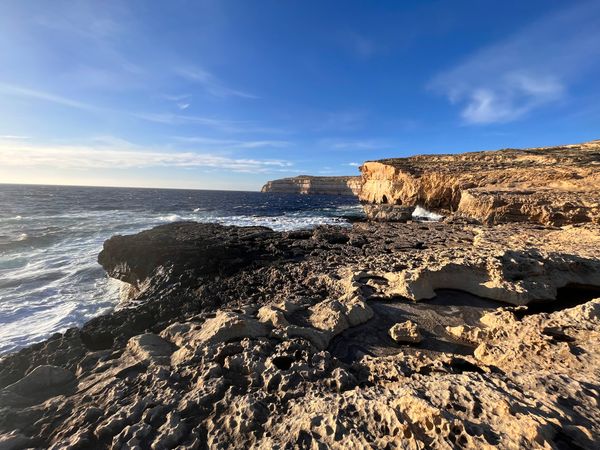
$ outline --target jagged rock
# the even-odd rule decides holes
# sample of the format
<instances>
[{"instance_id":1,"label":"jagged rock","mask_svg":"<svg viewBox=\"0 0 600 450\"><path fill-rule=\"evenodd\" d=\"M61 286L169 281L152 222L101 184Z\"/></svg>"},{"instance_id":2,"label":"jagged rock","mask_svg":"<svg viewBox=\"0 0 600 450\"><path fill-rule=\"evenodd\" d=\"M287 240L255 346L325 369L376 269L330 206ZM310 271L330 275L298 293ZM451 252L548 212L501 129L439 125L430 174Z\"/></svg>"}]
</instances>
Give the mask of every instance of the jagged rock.
<instances>
[{"instance_id":1,"label":"jagged rock","mask_svg":"<svg viewBox=\"0 0 600 450\"><path fill-rule=\"evenodd\" d=\"M511 222L532 222L557 226L587 222L600 223L600 201L598 194L600 187L600 140L580 144L519 150L512 149L447 155L425 155L366 162L360 168L362 175L361 201L381 205L381 214L376 206L367 206L367 213L372 217L385 216L391 205L407 208L419 205L428 209L459 213L487 224Z\"/></svg>"},{"instance_id":2,"label":"jagged rock","mask_svg":"<svg viewBox=\"0 0 600 450\"><path fill-rule=\"evenodd\" d=\"M407 321L400 323L395 324L394 326L390 328L389 333L390 337L395 341L399 343L420 343L423 339L418 329L418 325L408 319Z\"/></svg>"},{"instance_id":3,"label":"jagged rock","mask_svg":"<svg viewBox=\"0 0 600 450\"><path fill-rule=\"evenodd\" d=\"M361 184L361 180L359 176L313 176L301 175L296 177L286 178L269 181L262 187L261 192L304 194L337 195L359 195Z\"/></svg>"}]
</instances>

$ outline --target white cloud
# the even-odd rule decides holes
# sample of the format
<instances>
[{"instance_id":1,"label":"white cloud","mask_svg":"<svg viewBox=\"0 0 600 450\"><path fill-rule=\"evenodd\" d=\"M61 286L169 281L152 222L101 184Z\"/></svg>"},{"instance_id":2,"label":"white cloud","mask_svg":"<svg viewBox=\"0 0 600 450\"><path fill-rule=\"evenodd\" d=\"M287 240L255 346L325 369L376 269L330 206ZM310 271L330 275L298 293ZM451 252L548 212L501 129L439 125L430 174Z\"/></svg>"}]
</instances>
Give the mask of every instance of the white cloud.
<instances>
[{"instance_id":1,"label":"white cloud","mask_svg":"<svg viewBox=\"0 0 600 450\"><path fill-rule=\"evenodd\" d=\"M355 167L360 167L361 164L355 162L351 162L347 164L350 166Z\"/></svg>"},{"instance_id":2,"label":"white cloud","mask_svg":"<svg viewBox=\"0 0 600 450\"><path fill-rule=\"evenodd\" d=\"M0 135L0 140L26 140L31 138L29 136L15 135Z\"/></svg>"},{"instance_id":3,"label":"white cloud","mask_svg":"<svg viewBox=\"0 0 600 450\"><path fill-rule=\"evenodd\" d=\"M230 88L224 85L223 82L212 74L202 69L196 67L194 68L179 68L175 69L175 73L186 80L198 83L203 87L206 92L216 97L237 97L249 99L257 99L258 97L252 94L238 90Z\"/></svg>"},{"instance_id":4,"label":"white cloud","mask_svg":"<svg viewBox=\"0 0 600 450\"><path fill-rule=\"evenodd\" d=\"M273 128L263 127L251 121L239 121L223 119L211 117L177 114L165 113L149 113L142 112L138 113L132 113L133 116L147 121L169 125L193 124L202 126L229 133L284 133L284 131L279 129Z\"/></svg>"},{"instance_id":5,"label":"white cloud","mask_svg":"<svg viewBox=\"0 0 600 450\"><path fill-rule=\"evenodd\" d=\"M119 141L114 141L114 145L110 145L111 139L100 139L108 144L98 146L56 145L27 145L20 143L14 143L0 142L0 167L47 167L61 169L123 169L157 167L186 168L210 168L227 170L235 172L266 173L287 170L293 165L290 161L275 159L234 158L207 152L185 151L178 151L172 152L163 150L132 148L132 144L117 145Z\"/></svg>"},{"instance_id":6,"label":"white cloud","mask_svg":"<svg viewBox=\"0 0 600 450\"><path fill-rule=\"evenodd\" d=\"M451 103L460 105L462 119L469 124L482 124L508 122L522 117L534 110L565 98L569 87L587 72L600 69L600 2L581 2L552 16L547 16L506 40L482 49L454 68L436 76L430 84L430 88L447 96Z\"/></svg>"}]
</instances>

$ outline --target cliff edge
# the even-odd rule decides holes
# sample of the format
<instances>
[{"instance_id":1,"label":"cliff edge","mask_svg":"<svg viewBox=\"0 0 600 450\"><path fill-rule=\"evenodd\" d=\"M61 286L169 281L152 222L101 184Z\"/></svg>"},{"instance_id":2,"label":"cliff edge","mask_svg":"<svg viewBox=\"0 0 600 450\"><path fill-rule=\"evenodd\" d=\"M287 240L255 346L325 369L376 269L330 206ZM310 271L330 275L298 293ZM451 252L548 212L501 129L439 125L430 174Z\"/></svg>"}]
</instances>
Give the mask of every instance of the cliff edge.
<instances>
[{"instance_id":1,"label":"cliff edge","mask_svg":"<svg viewBox=\"0 0 600 450\"><path fill-rule=\"evenodd\" d=\"M360 191L361 181L361 176L317 176L299 175L301 176L280 179L269 181L262 187L261 192L288 193L322 195L358 195Z\"/></svg>"},{"instance_id":2,"label":"cliff edge","mask_svg":"<svg viewBox=\"0 0 600 450\"><path fill-rule=\"evenodd\" d=\"M362 180L360 199L368 205L366 209L367 215L373 218L408 216L417 205L433 210L455 213L479 220L487 224L513 222L530 222L558 226L585 222L600 223L600 140L585 143L552 147L474 152L450 155L423 155L366 162L361 166Z\"/></svg>"}]
</instances>

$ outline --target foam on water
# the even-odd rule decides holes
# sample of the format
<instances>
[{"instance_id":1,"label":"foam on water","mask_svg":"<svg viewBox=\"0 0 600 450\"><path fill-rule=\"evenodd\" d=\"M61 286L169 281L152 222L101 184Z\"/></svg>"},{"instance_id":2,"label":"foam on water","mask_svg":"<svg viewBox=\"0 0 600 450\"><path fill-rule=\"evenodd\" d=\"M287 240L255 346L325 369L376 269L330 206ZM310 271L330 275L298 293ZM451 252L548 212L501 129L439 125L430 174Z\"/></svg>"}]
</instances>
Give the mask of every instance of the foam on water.
<instances>
[{"instance_id":1,"label":"foam on water","mask_svg":"<svg viewBox=\"0 0 600 450\"><path fill-rule=\"evenodd\" d=\"M96 188L79 188L3 185L0 191L0 354L43 340L53 334L84 323L92 317L108 312L118 304L121 283L108 278L97 262L97 256L105 240L115 234L131 234L162 224L185 220L243 226L265 226L279 231L305 228L325 224L347 226L346 217L363 214L360 206L354 199L232 192L151 190Z\"/></svg>"},{"instance_id":2,"label":"foam on water","mask_svg":"<svg viewBox=\"0 0 600 450\"><path fill-rule=\"evenodd\" d=\"M412 216L417 219L433 221L438 221L442 219L443 217L442 215L429 211L424 208L420 206L417 206L414 211L413 210Z\"/></svg>"}]
</instances>

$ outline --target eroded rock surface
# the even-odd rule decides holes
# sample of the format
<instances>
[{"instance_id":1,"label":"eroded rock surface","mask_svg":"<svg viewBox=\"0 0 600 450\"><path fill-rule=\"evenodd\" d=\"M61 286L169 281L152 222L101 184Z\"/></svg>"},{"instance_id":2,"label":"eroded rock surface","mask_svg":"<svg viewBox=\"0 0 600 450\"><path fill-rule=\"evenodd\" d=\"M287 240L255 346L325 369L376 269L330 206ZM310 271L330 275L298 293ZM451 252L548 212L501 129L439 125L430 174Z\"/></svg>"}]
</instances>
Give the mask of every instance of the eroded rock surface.
<instances>
[{"instance_id":1,"label":"eroded rock surface","mask_svg":"<svg viewBox=\"0 0 600 450\"><path fill-rule=\"evenodd\" d=\"M110 275L136 286L119 310L0 360L0 443L11 448L439 448L598 448L600 431L600 364L598 352L600 336L600 226L591 223L561 228L506 224L488 228L455 220L442 223L355 223L351 228L321 227L312 230L279 233L263 228L240 228L191 223L178 223L107 241L99 260ZM399 323L417 329L422 339L406 343L390 337L390 328ZM43 386L43 396L18 387Z\"/></svg>"},{"instance_id":2,"label":"eroded rock surface","mask_svg":"<svg viewBox=\"0 0 600 450\"><path fill-rule=\"evenodd\" d=\"M488 224L515 222L531 222L557 226L587 222L600 223L600 140L581 144L519 150L513 149L467 153L451 155L426 155L367 162L361 166L362 180L360 199L366 203L383 205L379 207L369 205L366 209L367 216L378 219L402 220L403 216L410 218L410 210L419 205L429 209L461 214Z\"/></svg>"}]
</instances>

